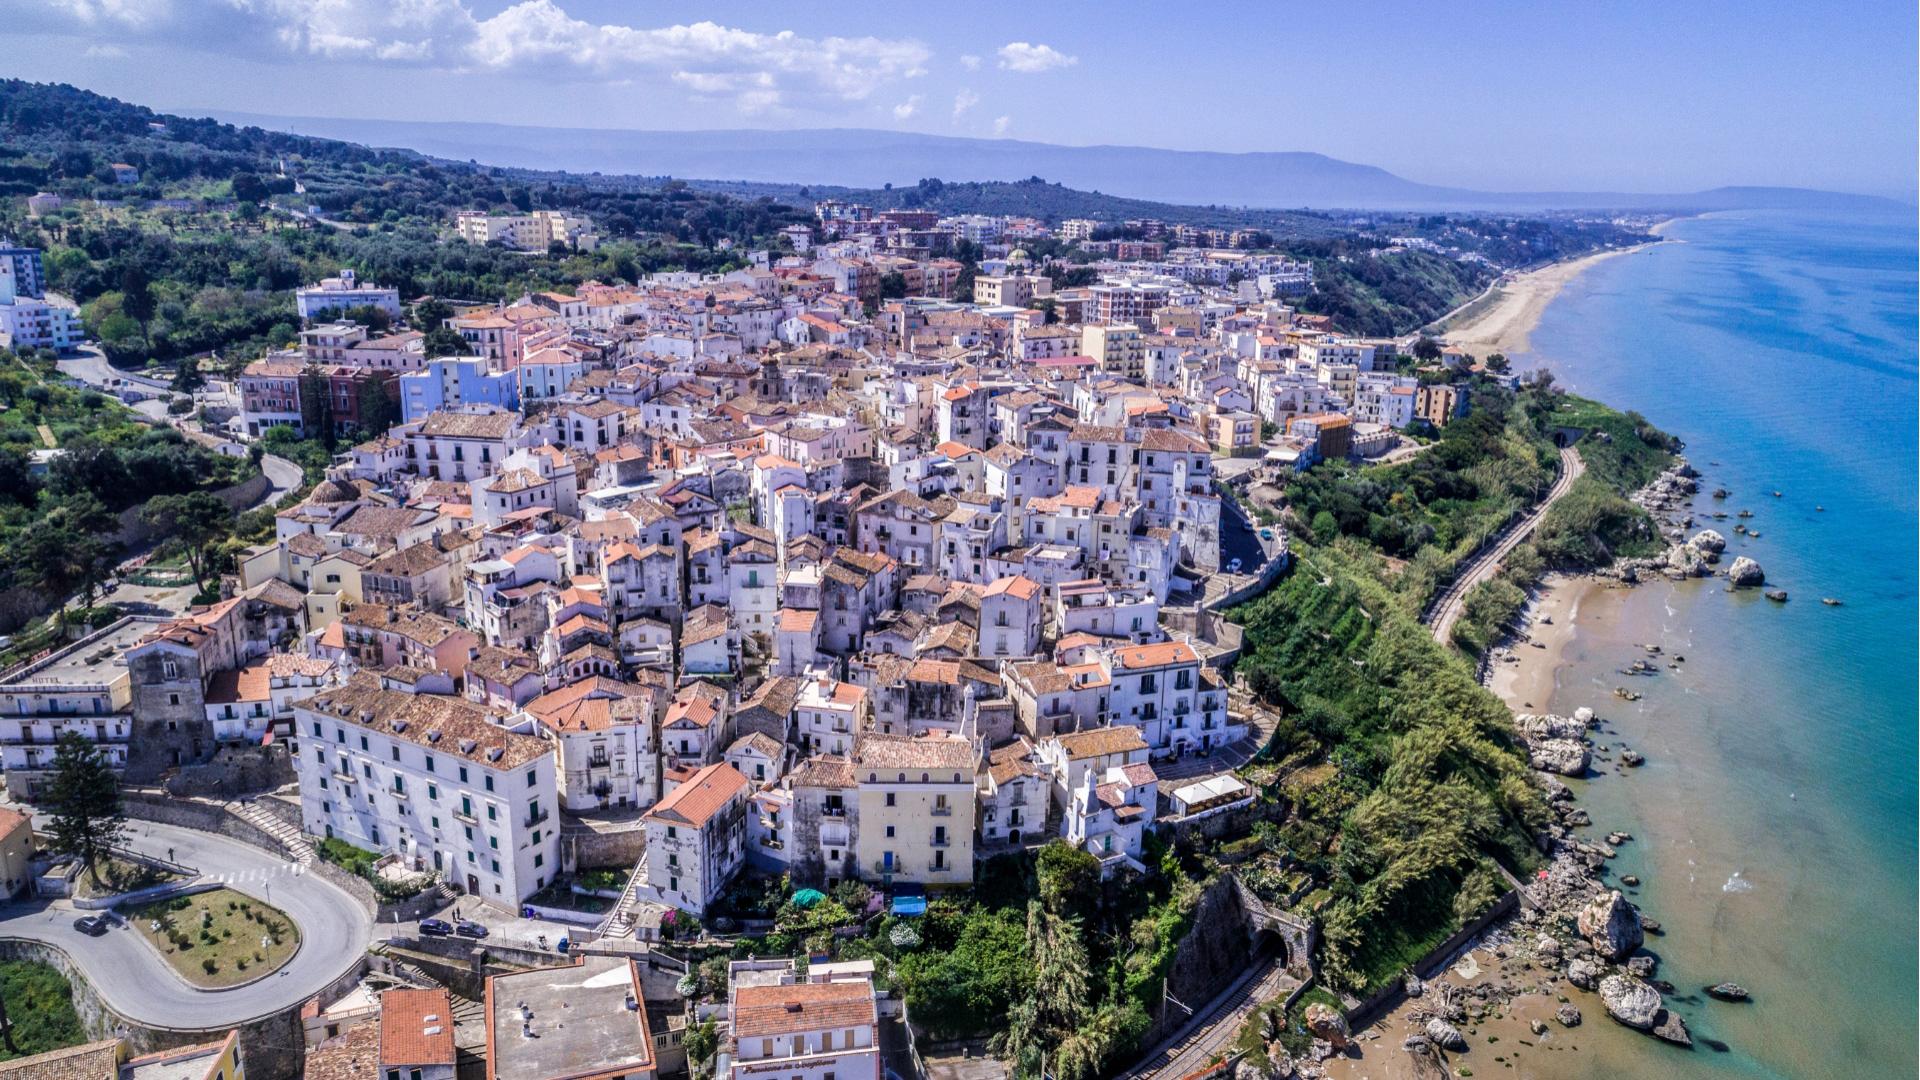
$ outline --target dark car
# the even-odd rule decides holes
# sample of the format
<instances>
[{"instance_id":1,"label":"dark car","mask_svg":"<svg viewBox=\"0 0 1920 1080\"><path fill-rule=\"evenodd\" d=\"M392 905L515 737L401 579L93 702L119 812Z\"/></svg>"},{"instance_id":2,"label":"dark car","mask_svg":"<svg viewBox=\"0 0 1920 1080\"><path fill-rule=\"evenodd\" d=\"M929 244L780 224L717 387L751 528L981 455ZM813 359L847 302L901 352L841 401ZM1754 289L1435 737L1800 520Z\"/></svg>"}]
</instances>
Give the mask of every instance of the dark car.
<instances>
[{"instance_id":1,"label":"dark car","mask_svg":"<svg viewBox=\"0 0 1920 1080\"><path fill-rule=\"evenodd\" d=\"M76 920L74 924L76 929L90 936L100 936L106 933L111 924L108 916L104 914L95 914L82 917Z\"/></svg>"},{"instance_id":2,"label":"dark car","mask_svg":"<svg viewBox=\"0 0 1920 1080\"><path fill-rule=\"evenodd\" d=\"M424 936L450 936L454 931L453 926L444 920L431 918L421 920L418 926L420 934Z\"/></svg>"},{"instance_id":3,"label":"dark car","mask_svg":"<svg viewBox=\"0 0 1920 1080\"><path fill-rule=\"evenodd\" d=\"M454 924L453 932L460 936L478 939L488 937L489 931L487 927L475 921L462 919Z\"/></svg>"}]
</instances>

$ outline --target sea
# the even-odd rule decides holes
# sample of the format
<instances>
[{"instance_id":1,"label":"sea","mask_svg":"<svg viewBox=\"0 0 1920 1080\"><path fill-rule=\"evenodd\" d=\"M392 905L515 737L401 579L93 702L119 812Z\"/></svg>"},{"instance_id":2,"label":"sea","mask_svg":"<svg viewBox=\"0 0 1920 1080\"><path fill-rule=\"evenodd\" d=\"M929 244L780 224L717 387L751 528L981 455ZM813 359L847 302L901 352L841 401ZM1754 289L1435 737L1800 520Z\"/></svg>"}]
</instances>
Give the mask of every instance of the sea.
<instances>
[{"instance_id":1,"label":"sea","mask_svg":"<svg viewBox=\"0 0 1920 1080\"><path fill-rule=\"evenodd\" d=\"M1596 264L1547 308L1518 367L1548 366L1563 387L1639 413L1685 441L1687 458L1703 472L1698 524L1729 536L1728 555L1752 556L1791 598L1784 605L1713 579L1602 592L1583 602L1556 681L1552 712L1592 706L1606 723L1599 742L1641 750L1648 764L1576 782L1597 834L1631 832L1610 872L1642 879L1630 898L1665 929L1647 942L1676 991L1669 999L1699 1041L1685 1051L1609 1023L1590 994L1576 1054L1556 1055L1547 1076L1908 1077L1916 1076L1916 806L1917 526L1917 258L1914 210L1879 216L1722 212L1670 223L1666 243ZM1747 987L1751 1004L1724 1004L1700 992L1724 980ZM1650 643L1662 648L1658 676L1622 674ZM1613 692L1623 685L1643 695L1630 703Z\"/></svg>"}]
</instances>

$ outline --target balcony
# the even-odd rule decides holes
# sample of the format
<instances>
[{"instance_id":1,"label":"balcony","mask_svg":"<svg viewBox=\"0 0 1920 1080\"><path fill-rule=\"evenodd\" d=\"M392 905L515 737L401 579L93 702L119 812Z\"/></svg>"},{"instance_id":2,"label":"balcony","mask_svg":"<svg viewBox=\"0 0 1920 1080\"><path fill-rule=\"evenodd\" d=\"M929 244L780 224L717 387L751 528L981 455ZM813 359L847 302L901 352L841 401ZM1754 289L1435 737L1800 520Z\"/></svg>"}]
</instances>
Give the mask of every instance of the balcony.
<instances>
[{"instance_id":1,"label":"balcony","mask_svg":"<svg viewBox=\"0 0 1920 1080\"><path fill-rule=\"evenodd\" d=\"M949 838L943 835L936 835L930 842L929 846L937 849L949 847L951 842Z\"/></svg>"},{"instance_id":2,"label":"balcony","mask_svg":"<svg viewBox=\"0 0 1920 1080\"><path fill-rule=\"evenodd\" d=\"M523 820L523 825L529 828L537 826L547 821L550 816L550 811L542 810L528 813Z\"/></svg>"},{"instance_id":3,"label":"balcony","mask_svg":"<svg viewBox=\"0 0 1920 1080\"><path fill-rule=\"evenodd\" d=\"M410 795L408 791L403 788L394 788L389 792L393 797L399 800L406 801L410 799Z\"/></svg>"},{"instance_id":4,"label":"balcony","mask_svg":"<svg viewBox=\"0 0 1920 1080\"><path fill-rule=\"evenodd\" d=\"M451 814L455 819L470 825L478 824L478 819L470 810L456 810Z\"/></svg>"},{"instance_id":5,"label":"balcony","mask_svg":"<svg viewBox=\"0 0 1920 1080\"><path fill-rule=\"evenodd\" d=\"M337 782L344 784L353 784L358 782L358 778L354 773L343 771L335 771L332 775Z\"/></svg>"},{"instance_id":6,"label":"balcony","mask_svg":"<svg viewBox=\"0 0 1920 1080\"><path fill-rule=\"evenodd\" d=\"M950 806L940 805L936 805L930 809L930 815L938 817L944 817L951 816L952 810Z\"/></svg>"},{"instance_id":7,"label":"balcony","mask_svg":"<svg viewBox=\"0 0 1920 1080\"><path fill-rule=\"evenodd\" d=\"M844 819L847 814L846 806L823 806L820 812L823 817Z\"/></svg>"}]
</instances>

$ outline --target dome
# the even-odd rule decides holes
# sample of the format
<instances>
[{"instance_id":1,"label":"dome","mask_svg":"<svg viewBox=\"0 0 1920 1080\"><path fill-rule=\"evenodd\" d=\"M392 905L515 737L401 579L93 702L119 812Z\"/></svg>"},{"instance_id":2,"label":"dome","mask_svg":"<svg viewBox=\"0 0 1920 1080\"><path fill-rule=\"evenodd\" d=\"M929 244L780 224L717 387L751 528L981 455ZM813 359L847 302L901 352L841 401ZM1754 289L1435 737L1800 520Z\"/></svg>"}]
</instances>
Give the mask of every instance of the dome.
<instances>
[{"instance_id":1,"label":"dome","mask_svg":"<svg viewBox=\"0 0 1920 1080\"><path fill-rule=\"evenodd\" d=\"M316 485L309 497L309 501L322 504L350 502L360 498L360 492L352 485L337 479L328 479Z\"/></svg>"},{"instance_id":2,"label":"dome","mask_svg":"<svg viewBox=\"0 0 1920 1080\"><path fill-rule=\"evenodd\" d=\"M1014 248L1008 256L1009 261L1030 261L1030 254L1023 248Z\"/></svg>"}]
</instances>

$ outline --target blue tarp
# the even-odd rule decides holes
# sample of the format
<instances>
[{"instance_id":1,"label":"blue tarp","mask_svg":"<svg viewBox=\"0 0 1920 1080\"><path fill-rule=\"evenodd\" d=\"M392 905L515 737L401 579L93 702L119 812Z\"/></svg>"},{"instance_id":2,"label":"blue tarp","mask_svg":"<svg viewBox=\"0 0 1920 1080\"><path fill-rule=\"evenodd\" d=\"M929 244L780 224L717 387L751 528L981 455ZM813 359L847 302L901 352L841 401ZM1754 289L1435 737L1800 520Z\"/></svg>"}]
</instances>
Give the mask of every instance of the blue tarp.
<instances>
[{"instance_id":1,"label":"blue tarp","mask_svg":"<svg viewBox=\"0 0 1920 1080\"><path fill-rule=\"evenodd\" d=\"M891 902L891 913L896 916L921 916L925 914L927 909L927 902L924 895L895 896Z\"/></svg>"}]
</instances>

